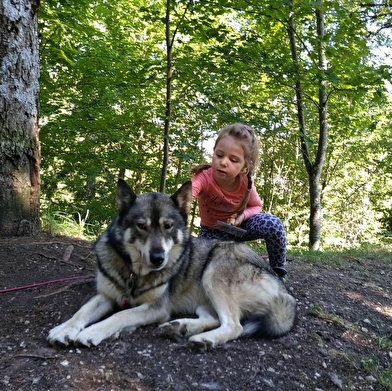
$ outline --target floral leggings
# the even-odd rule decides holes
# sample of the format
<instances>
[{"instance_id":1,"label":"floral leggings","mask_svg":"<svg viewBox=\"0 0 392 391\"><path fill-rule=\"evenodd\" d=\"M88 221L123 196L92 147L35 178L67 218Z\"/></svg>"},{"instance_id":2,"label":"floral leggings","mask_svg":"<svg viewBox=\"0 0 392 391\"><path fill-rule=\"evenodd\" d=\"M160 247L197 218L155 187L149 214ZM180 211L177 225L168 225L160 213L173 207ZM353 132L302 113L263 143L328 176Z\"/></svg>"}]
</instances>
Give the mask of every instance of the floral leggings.
<instances>
[{"instance_id":1,"label":"floral leggings","mask_svg":"<svg viewBox=\"0 0 392 391\"><path fill-rule=\"evenodd\" d=\"M244 242L259 239L264 239L266 243L270 266L276 271L279 276L283 276L287 273L285 269L286 263L286 238L283 224L277 216L266 213L260 213L251 217L239 226L248 232L241 238L236 237L229 233L217 229L213 229L202 225L198 237L208 239L231 240Z\"/></svg>"}]
</instances>

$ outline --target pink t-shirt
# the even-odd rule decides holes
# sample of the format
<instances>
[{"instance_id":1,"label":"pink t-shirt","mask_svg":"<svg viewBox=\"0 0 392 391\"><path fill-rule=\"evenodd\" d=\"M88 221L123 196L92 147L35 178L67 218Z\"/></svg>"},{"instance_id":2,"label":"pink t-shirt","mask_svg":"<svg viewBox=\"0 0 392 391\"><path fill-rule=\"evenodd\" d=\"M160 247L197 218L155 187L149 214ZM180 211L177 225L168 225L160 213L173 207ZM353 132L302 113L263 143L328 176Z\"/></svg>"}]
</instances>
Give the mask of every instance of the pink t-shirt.
<instances>
[{"instance_id":1,"label":"pink t-shirt","mask_svg":"<svg viewBox=\"0 0 392 391\"><path fill-rule=\"evenodd\" d=\"M202 225L212 228L216 228L217 220L221 220L225 222L237 211L244 197L248 190L248 179L246 175L241 175L240 179L240 183L236 191L230 192L221 189L215 181L213 177L212 168L208 168L195 175L192 179L192 199L197 198L200 216ZM250 196L246 207L243 212L246 220L261 211L262 202L253 184L250 190Z\"/></svg>"}]
</instances>

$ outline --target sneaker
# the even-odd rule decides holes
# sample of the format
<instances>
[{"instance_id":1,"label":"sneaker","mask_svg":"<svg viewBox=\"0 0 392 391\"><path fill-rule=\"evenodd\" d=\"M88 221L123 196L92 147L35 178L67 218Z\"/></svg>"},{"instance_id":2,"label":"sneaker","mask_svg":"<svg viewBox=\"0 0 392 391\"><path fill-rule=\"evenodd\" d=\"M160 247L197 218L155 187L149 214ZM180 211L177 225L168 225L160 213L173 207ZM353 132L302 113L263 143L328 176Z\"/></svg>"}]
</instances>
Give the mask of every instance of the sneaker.
<instances>
[{"instance_id":1,"label":"sneaker","mask_svg":"<svg viewBox=\"0 0 392 391\"><path fill-rule=\"evenodd\" d=\"M284 267L272 267L272 268L277 275L282 278L286 276L288 272L287 271Z\"/></svg>"},{"instance_id":2,"label":"sneaker","mask_svg":"<svg viewBox=\"0 0 392 391\"><path fill-rule=\"evenodd\" d=\"M285 283L287 280L287 273L288 273L286 269L282 267L272 267L272 268L282 282Z\"/></svg>"}]
</instances>

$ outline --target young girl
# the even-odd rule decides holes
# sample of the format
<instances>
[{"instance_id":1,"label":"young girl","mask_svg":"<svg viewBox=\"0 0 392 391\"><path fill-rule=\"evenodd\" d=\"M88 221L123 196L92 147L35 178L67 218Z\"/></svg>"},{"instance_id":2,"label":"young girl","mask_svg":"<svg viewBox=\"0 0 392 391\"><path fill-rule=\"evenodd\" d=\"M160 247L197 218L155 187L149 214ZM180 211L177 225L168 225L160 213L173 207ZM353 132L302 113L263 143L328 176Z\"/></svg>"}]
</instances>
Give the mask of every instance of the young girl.
<instances>
[{"instance_id":1,"label":"young girl","mask_svg":"<svg viewBox=\"0 0 392 391\"><path fill-rule=\"evenodd\" d=\"M212 164L194 167L191 171L194 175L192 179L192 199L197 198L201 222L199 237L211 239L248 241L258 239L265 239L270 265L279 277L283 278L287 273L285 268L286 262L286 239L283 225L279 218L271 214L261 213L262 203L251 178L257 166L260 146L253 130L248 126L236 123L225 127L220 131L213 150ZM246 234L239 239L231 234L217 228L217 220L232 224L246 230Z\"/></svg>"}]
</instances>

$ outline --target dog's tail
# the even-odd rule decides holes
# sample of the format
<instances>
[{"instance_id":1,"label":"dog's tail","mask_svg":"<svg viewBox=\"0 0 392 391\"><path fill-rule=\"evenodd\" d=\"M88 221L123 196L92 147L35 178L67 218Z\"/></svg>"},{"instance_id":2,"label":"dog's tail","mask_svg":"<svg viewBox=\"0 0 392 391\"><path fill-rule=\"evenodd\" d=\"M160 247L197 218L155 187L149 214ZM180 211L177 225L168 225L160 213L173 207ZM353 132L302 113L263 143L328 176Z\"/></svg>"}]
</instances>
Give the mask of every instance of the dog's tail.
<instances>
[{"instance_id":1,"label":"dog's tail","mask_svg":"<svg viewBox=\"0 0 392 391\"><path fill-rule=\"evenodd\" d=\"M296 301L294 297L287 293L282 292L280 295L271 300L269 307L263 309L263 311L252 315L245 320L243 327L243 335L247 337L256 338L278 338L288 333L294 326L297 316L296 306L297 307Z\"/></svg>"}]
</instances>

